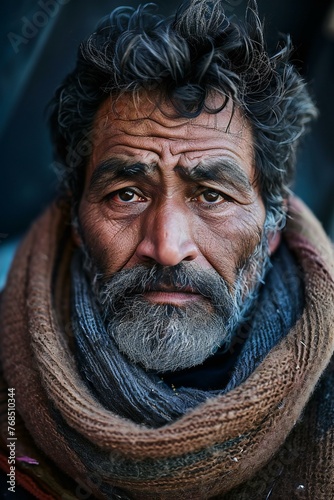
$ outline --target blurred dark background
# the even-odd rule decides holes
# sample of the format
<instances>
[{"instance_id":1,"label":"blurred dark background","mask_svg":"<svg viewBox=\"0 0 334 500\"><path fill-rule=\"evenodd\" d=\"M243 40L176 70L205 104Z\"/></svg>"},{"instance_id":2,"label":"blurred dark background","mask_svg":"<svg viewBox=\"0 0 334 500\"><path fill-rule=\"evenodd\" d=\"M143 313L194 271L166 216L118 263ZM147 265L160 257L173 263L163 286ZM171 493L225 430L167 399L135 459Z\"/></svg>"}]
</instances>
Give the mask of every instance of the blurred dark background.
<instances>
[{"instance_id":1,"label":"blurred dark background","mask_svg":"<svg viewBox=\"0 0 334 500\"><path fill-rule=\"evenodd\" d=\"M74 65L77 48L81 40L92 32L98 20L116 7L122 5L138 6L142 2L135 0L17 0L2 3L0 20L2 37L0 59L1 69L0 92L0 270L0 283L15 244L35 217L42 211L55 194L57 180L52 168L52 156L45 116L45 107L57 86ZM275 47L280 33L290 33L295 47L293 60L308 81L320 111L320 117L304 144L298 159L297 177L294 189L308 204L320 219L329 233L334 235L334 199L333 195L334 179L334 0L270 0L258 0L261 17L265 17L266 35L270 47ZM224 4L228 15L244 16L247 0L225 0ZM157 1L160 13L169 14L181 3L175 0Z\"/></svg>"}]
</instances>

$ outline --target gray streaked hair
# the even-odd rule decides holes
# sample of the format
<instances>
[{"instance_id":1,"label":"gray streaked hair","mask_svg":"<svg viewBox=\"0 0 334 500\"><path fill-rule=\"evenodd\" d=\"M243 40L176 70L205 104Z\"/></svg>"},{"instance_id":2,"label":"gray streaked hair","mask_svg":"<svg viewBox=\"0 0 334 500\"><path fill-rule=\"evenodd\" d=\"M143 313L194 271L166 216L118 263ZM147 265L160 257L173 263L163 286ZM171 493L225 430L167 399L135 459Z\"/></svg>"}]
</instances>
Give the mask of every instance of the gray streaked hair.
<instances>
[{"instance_id":1,"label":"gray streaked hair","mask_svg":"<svg viewBox=\"0 0 334 500\"><path fill-rule=\"evenodd\" d=\"M83 187L86 166L91 151L93 120L102 102L109 97L130 93L133 97L142 90L148 90L159 99L166 99L174 106L175 116L196 117L202 112L219 113L229 100L243 112L253 130L256 176L267 211L274 213L277 226L284 223L283 201L286 197L294 174L296 149L311 119L316 116L316 111L303 80L289 60L292 44L287 36L275 54L269 55L266 46L255 0L249 0L243 20L226 17L221 0L191 0L182 4L173 17L158 16L154 3L137 7L119 7L100 21L95 32L80 45L76 67L59 88L50 104L50 122L52 139L55 147L56 161L63 191L70 192L73 207L79 202ZM213 92L222 96L222 105L217 109L209 108L208 98Z\"/></svg>"}]
</instances>

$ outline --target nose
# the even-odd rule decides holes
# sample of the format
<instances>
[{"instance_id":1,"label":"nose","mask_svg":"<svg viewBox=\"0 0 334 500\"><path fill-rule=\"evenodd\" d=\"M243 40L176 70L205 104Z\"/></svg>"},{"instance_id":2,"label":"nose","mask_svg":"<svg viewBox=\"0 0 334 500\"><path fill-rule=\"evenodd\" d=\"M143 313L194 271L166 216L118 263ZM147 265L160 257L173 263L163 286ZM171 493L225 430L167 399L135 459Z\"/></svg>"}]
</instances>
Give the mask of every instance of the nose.
<instances>
[{"instance_id":1,"label":"nose","mask_svg":"<svg viewBox=\"0 0 334 500\"><path fill-rule=\"evenodd\" d=\"M181 210L179 210L174 206L164 206L152 213L143 221L142 234L142 238L136 250L136 258L143 262L152 261L164 266L174 266L184 261L190 261L196 259L199 253L197 246L194 241L192 235L190 215Z\"/></svg>"}]
</instances>

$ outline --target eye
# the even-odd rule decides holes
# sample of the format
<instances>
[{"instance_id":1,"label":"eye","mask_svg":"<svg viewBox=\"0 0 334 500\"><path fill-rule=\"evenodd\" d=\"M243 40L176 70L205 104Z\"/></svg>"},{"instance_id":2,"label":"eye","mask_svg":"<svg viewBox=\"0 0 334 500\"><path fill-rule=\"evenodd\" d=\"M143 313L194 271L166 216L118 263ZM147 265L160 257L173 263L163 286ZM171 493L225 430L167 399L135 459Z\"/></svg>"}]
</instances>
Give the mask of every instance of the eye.
<instances>
[{"instance_id":1,"label":"eye","mask_svg":"<svg viewBox=\"0 0 334 500\"><path fill-rule=\"evenodd\" d=\"M117 202L128 203L145 202L146 200L141 194L137 193L134 189L130 188L124 188L117 191L110 193L107 197L108 200L111 200Z\"/></svg>"},{"instance_id":2,"label":"eye","mask_svg":"<svg viewBox=\"0 0 334 500\"><path fill-rule=\"evenodd\" d=\"M202 203L213 204L218 204L224 202L222 201L227 201L227 197L223 196L220 192L210 189L207 189L198 195L195 199L195 201L198 201Z\"/></svg>"}]
</instances>

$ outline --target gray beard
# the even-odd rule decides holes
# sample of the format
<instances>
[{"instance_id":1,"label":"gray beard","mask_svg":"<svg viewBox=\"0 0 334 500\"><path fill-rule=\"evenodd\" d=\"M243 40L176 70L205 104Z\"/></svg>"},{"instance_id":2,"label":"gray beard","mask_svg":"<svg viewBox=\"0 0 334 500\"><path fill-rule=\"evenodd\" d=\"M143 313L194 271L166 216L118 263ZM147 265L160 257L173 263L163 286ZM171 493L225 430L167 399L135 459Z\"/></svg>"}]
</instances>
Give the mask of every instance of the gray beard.
<instances>
[{"instance_id":1,"label":"gray beard","mask_svg":"<svg viewBox=\"0 0 334 500\"><path fill-rule=\"evenodd\" d=\"M119 271L109 278L97 269L84 248L86 267L92 279L93 289L100 307L108 333L114 340L120 351L134 363L141 364L145 369L161 372L181 370L201 364L219 348L224 347L228 350L238 325L243 322L256 298L260 283L262 283L269 261L267 236L264 230L261 241L245 264L239 269L234 289L230 291L226 281L215 271L207 271L199 268L189 261L173 267L151 266L138 265L131 269ZM171 286L181 291L185 287L190 287L201 296L200 300L180 306L168 304L152 304L144 298L143 292L158 290L162 285Z\"/></svg>"}]
</instances>

